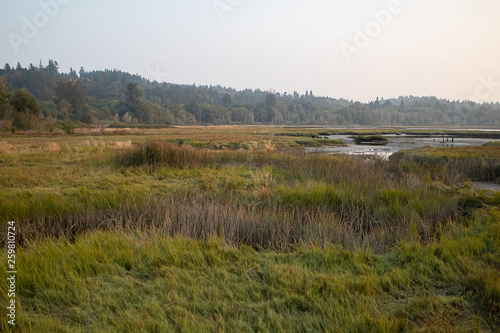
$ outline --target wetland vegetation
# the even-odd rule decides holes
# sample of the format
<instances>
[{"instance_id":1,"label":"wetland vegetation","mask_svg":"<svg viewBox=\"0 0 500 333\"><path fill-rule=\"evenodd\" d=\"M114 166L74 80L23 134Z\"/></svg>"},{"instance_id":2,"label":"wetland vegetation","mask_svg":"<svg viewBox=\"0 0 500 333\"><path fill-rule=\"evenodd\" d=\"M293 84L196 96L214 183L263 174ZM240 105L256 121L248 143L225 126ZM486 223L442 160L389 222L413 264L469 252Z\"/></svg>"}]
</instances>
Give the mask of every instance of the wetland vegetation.
<instances>
[{"instance_id":1,"label":"wetland vegetation","mask_svg":"<svg viewBox=\"0 0 500 333\"><path fill-rule=\"evenodd\" d=\"M500 193L476 190L472 181L497 181L500 177L500 147L425 148L397 153L387 160L341 155L309 154L303 148L343 143L321 138L329 130L256 126L225 126L221 127L179 127L100 130L84 129L72 134L6 134L0 138L0 220L17 222L19 247L18 258L19 330L28 332L227 331L495 331L500 328ZM0 298L2 304L8 300L3 289ZM0 236L5 248L5 225ZM6 318L1 320L2 329L8 329ZM0 278L5 280L6 271L1 270Z\"/></svg>"}]
</instances>

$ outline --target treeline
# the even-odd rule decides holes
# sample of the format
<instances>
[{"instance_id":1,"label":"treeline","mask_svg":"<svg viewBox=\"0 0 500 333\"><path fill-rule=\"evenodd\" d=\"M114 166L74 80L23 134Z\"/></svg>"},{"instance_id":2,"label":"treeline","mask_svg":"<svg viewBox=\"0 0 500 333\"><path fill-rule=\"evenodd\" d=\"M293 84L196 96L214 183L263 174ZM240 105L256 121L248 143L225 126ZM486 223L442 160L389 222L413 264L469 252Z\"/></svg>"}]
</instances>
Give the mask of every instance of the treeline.
<instances>
[{"instance_id":1,"label":"treeline","mask_svg":"<svg viewBox=\"0 0 500 333\"><path fill-rule=\"evenodd\" d=\"M0 117L3 129L32 129L37 126L47 126L61 120L69 120L87 123L131 123L181 125L204 124L251 124L324 125L361 125L456 126L464 125L475 126L500 126L500 104L487 103L479 104L468 101L452 101L428 97L407 96L389 100L379 99L370 103L364 103L315 96L311 90L301 94L295 92L291 94L249 89L240 91L220 86L206 86L182 85L152 82L139 76L116 70L108 70L87 72L83 67L78 70L70 69L69 73L60 73L57 61L50 60L46 66L41 63L36 66L32 64L25 68L19 63L15 68L7 64L0 71Z\"/></svg>"}]
</instances>

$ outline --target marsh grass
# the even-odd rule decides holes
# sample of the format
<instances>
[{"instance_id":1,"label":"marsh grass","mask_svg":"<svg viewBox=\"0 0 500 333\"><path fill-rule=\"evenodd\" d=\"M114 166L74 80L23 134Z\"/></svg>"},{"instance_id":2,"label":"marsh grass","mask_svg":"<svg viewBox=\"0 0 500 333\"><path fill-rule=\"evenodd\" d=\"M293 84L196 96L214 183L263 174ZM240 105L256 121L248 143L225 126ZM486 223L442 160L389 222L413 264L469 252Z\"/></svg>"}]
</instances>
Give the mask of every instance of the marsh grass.
<instances>
[{"instance_id":1,"label":"marsh grass","mask_svg":"<svg viewBox=\"0 0 500 333\"><path fill-rule=\"evenodd\" d=\"M499 331L500 194L477 193L461 181L469 179L459 165L447 163L465 157L482 161L494 160L497 151L469 149L451 159L448 155L456 150L429 150L429 158L438 160L427 165L417 158L395 158L388 161L306 153L287 144L297 136L272 138L273 129L248 128L246 137L233 128L172 128L160 141L139 136L23 138L0 141L0 214L3 221L14 219L18 228L19 298L19 330L28 332L219 331L473 331ZM195 148L176 137L201 142L220 142L235 149ZM4 316L0 323L4 332L9 328ZM4 246L6 228L2 226L0 237ZM1 289L0 302L7 301L5 290ZM6 270L0 270L0 279L5 280ZM241 142L250 148L241 150Z\"/></svg>"},{"instance_id":2,"label":"marsh grass","mask_svg":"<svg viewBox=\"0 0 500 333\"><path fill-rule=\"evenodd\" d=\"M188 238L205 239L212 237L221 237L229 244L236 246L244 244L259 250L271 250L284 252L299 246L315 245L341 244L347 248L371 248L378 252L384 252L395 245L401 238L410 239L417 236L420 230L424 236L429 233L413 220L402 218L398 225L391 223L377 224L352 207L341 215L335 210L312 207L289 207L285 205L253 206L222 202L200 195L176 195L166 198L149 197L144 199L136 198L125 200L113 209L104 209L98 210L94 207L75 213L59 210L54 214L48 214L22 220L21 231L18 238L21 245L29 243L35 239L46 238L63 238L72 240L78 235L87 231L98 230L131 230L136 229L147 230L153 228L168 236L181 235Z\"/></svg>"},{"instance_id":3,"label":"marsh grass","mask_svg":"<svg viewBox=\"0 0 500 333\"><path fill-rule=\"evenodd\" d=\"M429 184L428 180L404 169L402 162L370 160L340 156L307 155L299 150L229 150L217 151L159 141L149 141L132 147L115 147L116 157L109 159L102 156L111 150L105 145L87 145L85 151L74 152L82 164L65 180L59 175L53 177L60 182L55 188L15 189L3 193L8 200L1 202L2 218L8 220L15 219L23 225L20 241L27 242L40 237L66 237L70 239L87 230L110 229L158 228L168 235L180 235L192 238L220 237L232 245L246 244L258 249L283 250L309 244L325 245L340 244L347 248L372 248L376 253L388 251L404 239L418 239L427 243L438 237L441 229L460 220L471 212L469 201L462 199L467 189L457 190ZM60 152L44 152L56 163L61 157ZM79 171L85 174L84 178L76 178ZM47 186L51 180L46 180L41 186ZM97 157L89 157L89 151ZM66 188L68 180L73 184Z\"/></svg>"},{"instance_id":4,"label":"marsh grass","mask_svg":"<svg viewBox=\"0 0 500 333\"><path fill-rule=\"evenodd\" d=\"M399 164L351 158L266 151L216 151L162 142L147 142L132 149L122 150L115 159L117 171L148 186L133 185L112 187L108 190L99 189L102 185L84 183L70 196L39 193L34 196L3 204L5 212L16 212L15 217L25 224L23 238L32 239L39 235L45 237L65 235L71 237L81 232L106 227L140 228L155 227L165 230L166 234L206 239L213 236L222 237L230 244L247 244L257 248L285 251L288 247L306 244L340 244L350 248L373 248L378 252L388 250L402 239L419 239L428 242L435 237L442 226L460 219L465 201L460 201L460 194L430 186L425 179L419 179L401 171ZM192 179L189 186L185 183L177 190L169 189L164 180L174 181L179 178Z\"/></svg>"},{"instance_id":5,"label":"marsh grass","mask_svg":"<svg viewBox=\"0 0 500 333\"><path fill-rule=\"evenodd\" d=\"M301 146L308 147L313 147L332 146L343 146L345 145L342 140L321 139L307 139L305 140L296 140L295 143Z\"/></svg>"},{"instance_id":6,"label":"marsh grass","mask_svg":"<svg viewBox=\"0 0 500 333\"><path fill-rule=\"evenodd\" d=\"M500 146L500 141L492 141L494 142L489 142L484 144L483 146L490 147L495 147Z\"/></svg>"},{"instance_id":7,"label":"marsh grass","mask_svg":"<svg viewBox=\"0 0 500 333\"><path fill-rule=\"evenodd\" d=\"M24 273L18 275L18 329L27 332L117 332L132 331L224 332L235 331L358 331L367 332L421 331L432 332L451 331L496 332L500 326L499 260L500 256L500 212L495 208L475 212L466 225L453 226L439 241L427 245L414 241L403 242L390 253L378 255L370 251L350 251L337 246L317 247L298 247L295 251L286 253L258 252L247 246L231 247L225 241L215 238L202 241L176 237L165 237L161 229L103 231L81 234L72 241L61 239L32 242L18 249L18 270ZM3 332L9 330L5 317L0 321ZM1 303L6 302L6 292L0 294ZM6 272L2 269L0 279L6 279Z\"/></svg>"},{"instance_id":8,"label":"marsh grass","mask_svg":"<svg viewBox=\"0 0 500 333\"><path fill-rule=\"evenodd\" d=\"M456 182L471 179L481 181L494 181L500 179L500 147L496 146L485 146L481 147L466 147L442 149L429 147L407 151L402 151L395 154L390 158L394 159L415 162L425 169L429 170L434 178L440 177L451 182Z\"/></svg>"}]
</instances>

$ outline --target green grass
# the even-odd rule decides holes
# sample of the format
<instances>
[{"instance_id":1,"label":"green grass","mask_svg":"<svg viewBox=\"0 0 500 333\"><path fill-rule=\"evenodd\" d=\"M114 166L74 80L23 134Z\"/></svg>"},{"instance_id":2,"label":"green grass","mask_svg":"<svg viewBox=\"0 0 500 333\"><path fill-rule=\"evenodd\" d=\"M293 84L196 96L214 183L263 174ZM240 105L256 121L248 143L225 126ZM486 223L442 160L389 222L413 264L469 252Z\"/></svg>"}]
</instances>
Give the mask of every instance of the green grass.
<instances>
[{"instance_id":1,"label":"green grass","mask_svg":"<svg viewBox=\"0 0 500 333\"><path fill-rule=\"evenodd\" d=\"M388 254L376 255L369 251L351 251L333 246L300 248L290 253L256 252L248 247L232 248L219 238L202 241L164 237L161 230L118 232L99 232L81 235L73 242L53 240L32 243L18 252L19 328L27 332L67 332L192 331L204 332L229 331L407 331L494 331L499 328L500 280L500 211L494 209L475 213L466 226L456 225L443 235L440 241L426 245L416 242L403 243ZM6 320L2 317L2 327L7 330ZM7 278L3 269L0 278ZM0 297L6 301L4 291Z\"/></svg>"},{"instance_id":2,"label":"green grass","mask_svg":"<svg viewBox=\"0 0 500 333\"><path fill-rule=\"evenodd\" d=\"M341 140L321 139L313 139L309 140L297 140L295 141L298 145L308 147L312 147L331 146L340 146L344 145L343 141Z\"/></svg>"},{"instance_id":3,"label":"green grass","mask_svg":"<svg viewBox=\"0 0 500 333\"><path fill-rule=\"evenodd\" d=\"M283 136L300 137L315 138L319 138L319 134L316 132L301 132L289 130L290 131L278 133L275 135L279 136Z\"/></svg>"},{"instance_id":4,"label":"green grass","mask_svg":"<svg viewBox=\"0 0 500 333\"><path fill-rule=\"evenodd\" d=\"M427 148L398 154L389 161L305 153L297 141L310 145L324 140L300 135L273 135L283 129L265 128L162 128L157 134L107 135L102 137L64 136L35 138L13 137L0 141L0 219L18 222L19 331L33 332L170 331L492 331L499 329L499 286L500 194L475 191L467 182L481 177L491 179L499 158L497 147L449 149ZM5 227L1 227L0 239L5 246ZM0 292L1 304L7 300L4 288ZM1 318L3 331L7 329L5 317ZM7 271L0 271L2 280Z\"/></svg>"},{"instance_id":5,"label":"green grass","mask_svg":"<svg viewBox=\"0 0 500 333\"><path fill-rule=\"evenodd\" d=\"M298 151L281 152L264 150L216 151L158 141L151 141L118 151L116 158L100 155L114 150L92 151L90 147L78 154L80 160L72 159L74 165L63 166L61 172L57 161L64 155L40 154L49 171L44 175L31 172L32 177L22 186L9 182L16 170L20 171L19 180L27 167L22 164L15 168L6 168L6 190L0 192L4 198L0 205L3 219L18 221L23 227L22 242L38 237L63 236L73 238L83 231L117 227L146 229L151 226L161 227L169 234L196 238L223 237L233 245L247 244L256 248L285 251L290 248L310 244L341 244L347 248L370 248L377 253L387 251L404 239L420 239L429 243L446 221L461 219L466 201L460 200L471 190L437 186L424 177L411 171L417 164L405 171L406 165L398 162L374 161L368 163L362 159L338 156L306 155ZM33 160L34 154L28 154L27 159Z\"/></svg>"},{"instance_id":6,"label":"green grass","mask_svg":"<svg viewBox=\"0 0 500 333\"><path fill-rule=\"evenodd\" d=\"M495 146L484 146L482 147L464 147L440 149L441 148L426 147L419 149L398 152L391 157L393 160L409 161L417 163L424 168L435 174L448 178L455 177L462 180L467 179L494 181L500 178L500 149Z\"/></svg>"}]
</instances>

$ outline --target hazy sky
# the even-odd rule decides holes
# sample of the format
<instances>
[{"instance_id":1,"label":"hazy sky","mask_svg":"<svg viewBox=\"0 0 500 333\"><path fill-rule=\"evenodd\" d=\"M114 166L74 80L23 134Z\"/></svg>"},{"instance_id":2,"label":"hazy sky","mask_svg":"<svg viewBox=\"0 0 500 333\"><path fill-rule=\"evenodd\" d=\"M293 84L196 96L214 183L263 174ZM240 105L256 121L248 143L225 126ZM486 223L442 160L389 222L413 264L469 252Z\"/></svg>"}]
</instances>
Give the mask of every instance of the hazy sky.
<instances>
[{"instance_id":1,"label":"hazy sky","mask_svg":"<svg viewBox=\"0 0 500 333\"><path fill-rule=\"evenodd\" d=\"M176 83L204 85L219 84L240 89L249 88L287 92L311 90L317 95L366 101L381 97L396 97L402 95L431 95L452 99L475 99L479 101L500 101L500 0L307 0L144 0L140 1L120 0L3 0L0 4L0 62L15 65L19 60L23 67L52 59L58 61L61 71L66 72L72 67L78 70L81 65L87 70L118 69L158 80Z\"/></svg>"}]
</instances>

